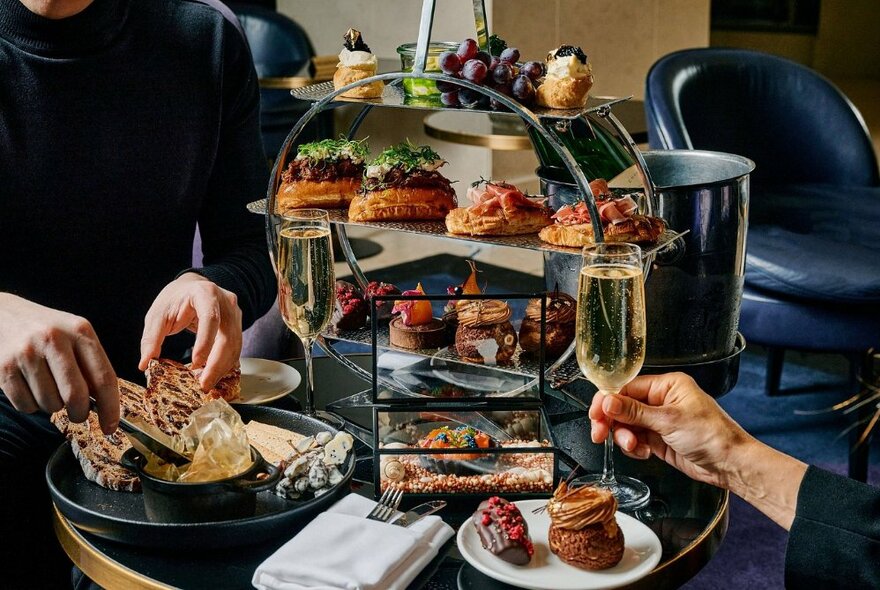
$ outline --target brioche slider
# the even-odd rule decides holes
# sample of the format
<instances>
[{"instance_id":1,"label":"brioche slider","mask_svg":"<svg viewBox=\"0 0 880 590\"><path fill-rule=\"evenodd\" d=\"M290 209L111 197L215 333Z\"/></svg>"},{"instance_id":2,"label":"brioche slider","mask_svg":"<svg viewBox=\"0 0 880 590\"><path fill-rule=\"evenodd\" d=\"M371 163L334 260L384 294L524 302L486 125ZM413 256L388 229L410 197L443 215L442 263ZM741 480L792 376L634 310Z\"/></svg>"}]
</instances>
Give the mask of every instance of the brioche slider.
<instances>
[{"instance_id":1,"label":"brioche slider","mask_svg":"<svg viewBox=\"0 0 880 590\"><path fill-rule=\"evenodd\" d=\"M277 194L277 212L281 214L302 208L337 208L346 207L360 190L365 161L368 156L368 147L365 141L355 141L342 138L337 140L328 139L299 146L296 157L291 161L282 175L282 181Z\"/></svg>"},{"instance_id":2,"label":"brioche slider","mask_svg":"<svg viewBox=\"0 0 880 590\"><path fill-rule=\"evenodd\" d=\"M349 220L354 221L429 220L444 219L449 211L456 206L456 196L449 180L439 173L438 169L446 163L441 157L428 146L414 146L407 141L385 150L366 167L363 180L363 192L352 200L349 210Z\"/></svg>"}]
</instances>

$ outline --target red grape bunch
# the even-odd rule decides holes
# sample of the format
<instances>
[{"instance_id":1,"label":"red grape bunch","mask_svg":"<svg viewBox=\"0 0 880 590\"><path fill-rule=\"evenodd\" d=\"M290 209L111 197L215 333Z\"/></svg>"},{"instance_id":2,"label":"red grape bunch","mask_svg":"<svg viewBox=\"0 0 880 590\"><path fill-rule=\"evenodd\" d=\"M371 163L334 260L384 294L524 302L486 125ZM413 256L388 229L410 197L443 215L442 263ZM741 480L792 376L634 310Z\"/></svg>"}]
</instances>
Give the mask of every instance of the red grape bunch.
<instances>
[{"instance_id":1,"label":"red grape bunch","mask_svg":"<svg viewBox=\"0 0 880 590\"><path fill-rule=\"evenodd\" d=\"M446 51L439 56L439 66L444 73L457 78L462 78L475 84L488 86L527 105L534 104L537 86L545 74L542 62L530 61L518 66L520 54L516 48L506 48L497 56L492 56L488 52L480 50L476 41L470 38L463 40L456 52ZM479 92L459 86L452 82L438 81L437 86L441 93L441 102L447 106L460 106L468 108L484 108L488 106L495 110L505 109L504 105L494 99L490 100Z\"/></svg>"}]
</instances>

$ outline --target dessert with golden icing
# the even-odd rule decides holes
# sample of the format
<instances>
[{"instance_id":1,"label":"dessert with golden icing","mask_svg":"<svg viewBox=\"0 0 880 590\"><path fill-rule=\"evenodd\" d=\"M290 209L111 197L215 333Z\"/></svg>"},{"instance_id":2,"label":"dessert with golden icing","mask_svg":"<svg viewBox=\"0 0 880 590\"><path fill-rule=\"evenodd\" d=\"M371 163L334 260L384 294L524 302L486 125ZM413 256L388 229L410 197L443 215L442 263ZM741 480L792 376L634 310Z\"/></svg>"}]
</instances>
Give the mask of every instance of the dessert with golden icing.
<instances>
[{"instance_id":1,"label":"dessert with golden icing","mask_svg":"<svg viewBox=\"0 0 880 590\"><path fill-rule=\"evenodd\" d=\"M344 36L344 46L339 55L339 62L333 78L334 88L338 90L344 86L376 75L378 68L378 59L364 42L361 33L354 29L349 29ZM363 85L353 88L341 94L342 97L363 99L370 98L377 98L383 95L384 83L380 80Z\"/></svg>"},{"instance_id":2,"label":"dessert with golden icing","mask_svg":"<svg viewBox=\"0 0 880 590\"><path fill-rule=\"evenodd\" d=\"M595 570L606 569L617 565L622 558L624 551L624 539L623 534L615 519L617 501L609 490L591 486L583 486L570 488L562 481L548 504L548 511L551 521L548 538L551 551L567 563L582 569Z\"/></svg>"},{"instance_id":3,"label":"dessert with golden icing","mask_svg":"<svg viewBox=\"0 0 880 590\"><path fill-rule=\"evenodd\" d=\"M507 303L499 300L459 300L456 305L458 324L455 341L457 353L463 359L471 362L504 364L510 362L515 352L517 343L517 335L510 321L511 311Z\"/></svg>"},{"instance_id":4,"label":"dessert with golden icing","mask_svg":"<svg viewBox=\"0 0 880 590\"><path fill-rule=\"evenodd\" d=\"M575 336L576 302L571 296L557 290L546 295L545 339L544 348L546 359L556 359L568 348ZM523 350L536 356L540 353L541 339L541 299L531 299L527 305L524 318L520 328L519 337L520 345Z\"/></svg>"},{"instance_id":5,"label":"dessert with golden icing","mask_svg":"<svg viewBox=\"0 0 880 590\"><path fill-rule=\"evenodd\" d=\"M400 315L393 318L389 325L390 343L394 346L411 350L438 348L445 346L445 324L442 319L433 318L431 302L427 300L400 300L395 302L392 313ZM420 282L415 290L408 290L403 292L403 296L425 295Z\"/></svg>"},{"instance_id":6,"label":"dessert with golden icing","mask_svg":"<svg viewBox=\"0 0 880 590\"><path fill-rule=\"evenodd\" d=\"M592 70L586 55L580 47L569 45L563 45L549 53L545 61L546 76L536 90L537 103L541 106L560 109L568 109L582 107L586 104L589 91L593 84Z\"/></svg>"}]
</instances>

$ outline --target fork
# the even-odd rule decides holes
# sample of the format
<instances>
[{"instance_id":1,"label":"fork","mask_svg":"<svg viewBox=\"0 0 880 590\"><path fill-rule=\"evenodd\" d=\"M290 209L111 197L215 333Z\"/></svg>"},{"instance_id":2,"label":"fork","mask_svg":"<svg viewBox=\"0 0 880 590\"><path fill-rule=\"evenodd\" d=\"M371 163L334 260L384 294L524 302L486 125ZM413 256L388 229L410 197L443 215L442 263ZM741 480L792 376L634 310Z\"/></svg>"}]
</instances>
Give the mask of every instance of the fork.
<instances>
[{"instance_id":1,"label":"fork","mask_svg":"<svg viewBox=\"0 0 880 590\"><path fill-rule=\"evenodd\" d=\"M389 487L380 498L377 504L371 512L367 515L367 519L375 520L381 522L388 522L395 513L402 500L403 495L403 491L400 489Z\"/></svg>"}]
</instances>

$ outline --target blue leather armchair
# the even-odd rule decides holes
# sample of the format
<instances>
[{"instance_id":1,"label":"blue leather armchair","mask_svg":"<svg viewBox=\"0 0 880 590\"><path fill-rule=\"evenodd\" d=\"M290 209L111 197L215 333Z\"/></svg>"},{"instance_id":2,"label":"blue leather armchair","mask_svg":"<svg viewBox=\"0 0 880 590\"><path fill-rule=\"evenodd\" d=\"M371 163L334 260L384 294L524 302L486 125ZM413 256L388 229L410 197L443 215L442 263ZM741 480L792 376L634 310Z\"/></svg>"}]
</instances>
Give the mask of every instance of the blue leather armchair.
<instances>
[{"instance_id":1,"label":"blue leather armchair","mask_svg":"<svg viewBox=\"0 0 880 590\"><path fill-rule=\"evenodd\" d=\"M251 50L258 77L263 81L300 75L315 53L307 34L298 24L288 17L272 10L251 4L229 3L230 7L238 18ZM266 155L272 159L277 155L283 142L294 125L312 104L292 98L289 88L263 88L261 90L261 128ZM306 142L332 135L332 121L330 113L325 113L315 118L310 126L299 138L299 142Z\"/></svg>"},{"instance_id":2,"label":"blue leather armchair","mask_svg":"<svg viewBox=\"0 0 880 590\"><path fill-rule=\"evenodd\" d=\"M646 86L646 111L650 145L656 148L699 149L733 152L756 161L756 169L752 176L745 282L740 328L749 341L768 346L767 392L772 395L778 393L785 348L840 353L850 358L853 376L858 372L869 348L880 346L880 175L874 150L859 112L832 83L808 68L781 58L748 50L711 48L679 51L661 58L649 71ZM850 475L865 480L868 454L864 448L850 459Z\"/></svg>"}]
</instances>

